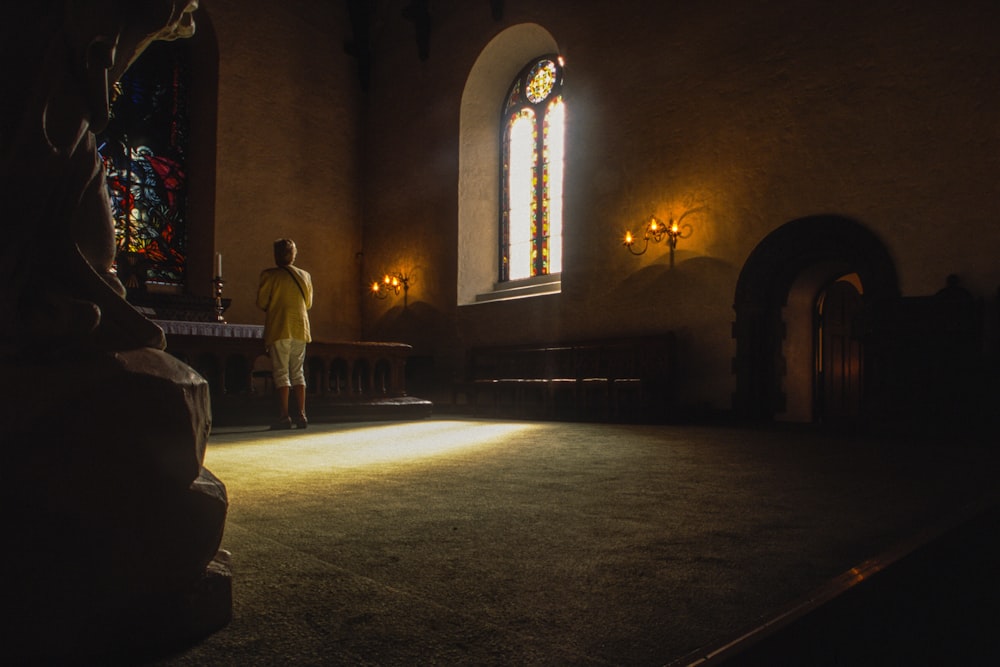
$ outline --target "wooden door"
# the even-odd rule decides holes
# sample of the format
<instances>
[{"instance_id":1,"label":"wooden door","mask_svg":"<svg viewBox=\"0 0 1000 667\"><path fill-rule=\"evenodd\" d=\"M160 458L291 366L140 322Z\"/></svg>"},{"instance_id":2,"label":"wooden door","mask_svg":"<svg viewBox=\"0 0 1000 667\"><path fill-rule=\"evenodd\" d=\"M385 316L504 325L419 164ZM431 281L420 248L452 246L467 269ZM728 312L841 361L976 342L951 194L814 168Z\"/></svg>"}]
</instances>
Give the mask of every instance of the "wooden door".
<instances>
[{"instance_id":1,"label":"wooden door","mask_svg":"<svg viewBox=\"0 0 1000 667\"><path fill-rule=\"evenodd\" d=\"M832 284L818 299L817 364L817 419L824 422L840 422L853 421L860 416L863 371L861 343L856 334L855 321L861 306L861 296L853 284L842 279Z\"/></svg>"}]
</instances>

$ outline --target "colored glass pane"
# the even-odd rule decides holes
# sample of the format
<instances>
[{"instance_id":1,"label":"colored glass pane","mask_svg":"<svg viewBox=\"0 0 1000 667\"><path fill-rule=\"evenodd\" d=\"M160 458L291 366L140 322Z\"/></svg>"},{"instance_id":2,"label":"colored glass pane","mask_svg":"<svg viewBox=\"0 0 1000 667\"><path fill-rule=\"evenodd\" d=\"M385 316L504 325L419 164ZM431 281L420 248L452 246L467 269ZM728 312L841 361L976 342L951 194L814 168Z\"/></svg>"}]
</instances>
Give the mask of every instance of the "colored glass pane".
<instances>
[{"instance_id":1,"label":"colored glass pane","mask_svg":"<svg viewBox=\"0 0 1000 667\"><path fill-rule=\"evenodd\" d=\"M127 287L137 287L148 280L183 285L187 250L186 218L187 186L186 155L188 139L187 106L189 68L186 48L183 41L153 43L115 86L109 125L98 137L98 147L105 170L109 197L115 222L118 273Z\"/></svg>"},{"instance_id":2,"label":"colored glass pane","mask_svg":"<svg viewBox=\"0 0 1000 667\"><path fill-rule=\"evenodd\" d=\"M505 111L521 104L522 99L521 88L521 81L519 78L514 84L510 93L508 96L507 102L505 106Z\"/></svg>"},{"instance_id":3,"label":"colored glass pane","mask_svg":"<svg viewBox=\"0 0 1000 667\"><path fill-rule=\"evenodd\" d=\"M564 102L559 92L562 86L561 59L542 58L526 66L512 84L504 105L503 166L501 186L504 205L501 217L500 241L501 281L522 279L562 271L562 189L564 153Z\"/></svg>"},{"instance_id":4,"label":"colored glass pane","mask_svg":"<svg viewBox=\"0 0 1000 667\"><path fill-rule=\"evenodd\" d=\"M543 222L543 246L547 252L547 260L544 273L561 273L562 263L562 217L563 195L564 141L564 126L565 108L561 96L553 99L548 106L545 118L543 160L545 186Z\"/></svg>"},{"instance_id":5,"label":"colored glass pane","mask_svg":"<svg viewBox=\"0 0 1000 667\"><path fill-rule=\"evenodd\" d=\"M543 60L533 66L528 75L527 87L526 94L529 101L533 103L538 103L546 99L552 91L555 85L556 77L556 65L550 60Z\"/></svg>"},{"instance_id":6,"label":"colored glass pane","mask_svg":"<svg viewBox=\"0 0 1000 667\"><path fill-rule=\"evenodd\" d=\"M529 109L523 109L511 118L509 130L508 203L507 219L508 225L508 279L526 278L531 275L531 250L533 238L532 226L537 208L537 198L535 193L537 152L536 148L535 113Z\"/></svg>"}]
</instances>

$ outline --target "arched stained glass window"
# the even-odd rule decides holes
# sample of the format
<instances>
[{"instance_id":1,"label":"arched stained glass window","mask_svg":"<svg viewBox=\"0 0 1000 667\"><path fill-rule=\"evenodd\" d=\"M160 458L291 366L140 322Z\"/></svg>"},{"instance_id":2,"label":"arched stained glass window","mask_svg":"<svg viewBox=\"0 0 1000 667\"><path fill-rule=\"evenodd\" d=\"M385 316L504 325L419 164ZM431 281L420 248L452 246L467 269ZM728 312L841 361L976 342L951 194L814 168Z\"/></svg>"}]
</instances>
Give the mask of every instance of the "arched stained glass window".
<instances>
[{"instance_id":1,"label":"arched stained glass window","mask_svg":"<svg viewBox=\"0 0 1000 667\"><path fill-rule=\"evenodd\" d=\"M512 83L503 106L502 139L502 190L500 236L500 282L562 272L562 210L565 106L562 95L563 63L559 56L546 56L529 63Z\"/></svg>"},{"instance_id":2,"label":"arched stained glass window","mask_svg":"<svg viewBox=\"0 0 1000 667\"><path fill-rule=\"evenodd\" d=\"M98 137L98 149L104 164L115 229L117 250L116 265L120 278L127 288L141 288L152 283L179 291L183 287L187 254L187 235L186 231L188 122L189 50L184 40L152 43L114 87L110 123Z\"/></svg>"}]
</instances>

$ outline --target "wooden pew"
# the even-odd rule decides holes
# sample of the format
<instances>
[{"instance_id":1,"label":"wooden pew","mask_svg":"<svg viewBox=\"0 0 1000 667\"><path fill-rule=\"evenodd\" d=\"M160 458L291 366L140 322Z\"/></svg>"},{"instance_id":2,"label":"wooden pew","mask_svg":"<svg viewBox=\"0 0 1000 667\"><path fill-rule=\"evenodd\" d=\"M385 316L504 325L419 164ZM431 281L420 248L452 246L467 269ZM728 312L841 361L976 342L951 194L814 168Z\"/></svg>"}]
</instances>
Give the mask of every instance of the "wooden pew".
<instances>
[{"instance_id":1,"label":"wooden pew","mask_svg":"<svg viewBox=\"0 0 1000 667\"><path fill-rule=\"evenodd\" d=\"M673 377L675 366L675 336L669 332L659 335L578 341L561 341L539 344L523 344L472 348L468 351L464 379L455 385L455 402L462 393L474 412L522 417L638 421L663 419L671 409Z\"/></svg>"}]
</instances>

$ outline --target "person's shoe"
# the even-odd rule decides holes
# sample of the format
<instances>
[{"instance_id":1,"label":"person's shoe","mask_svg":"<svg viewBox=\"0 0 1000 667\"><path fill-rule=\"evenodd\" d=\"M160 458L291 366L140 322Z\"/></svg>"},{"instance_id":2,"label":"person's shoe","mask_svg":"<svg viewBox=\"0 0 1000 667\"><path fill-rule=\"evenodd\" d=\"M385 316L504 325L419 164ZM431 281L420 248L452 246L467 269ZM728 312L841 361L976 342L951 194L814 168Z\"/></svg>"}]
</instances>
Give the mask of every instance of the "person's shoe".
<instances>
[{"instance_id":1,"label":"person's shoe","mask_svg":"<svg viewBox=\"0 0 1000 667\"><path fill-rule=\"evenodd\" d=\"M296 422L297 429L306 429L308 426L308 420L304 417L299 417Z\"/></svg>"},{"instance_id":2,"label":"person's shoe","mask_svg":"<svg viewBox=\"0 0 1000 667\"><path fill-rule=\"evenodd\" d=\"M290 417L284 417L270 427L270 430L287 430L292 428L292 422Z\"/></svg>"}]
</instances>

